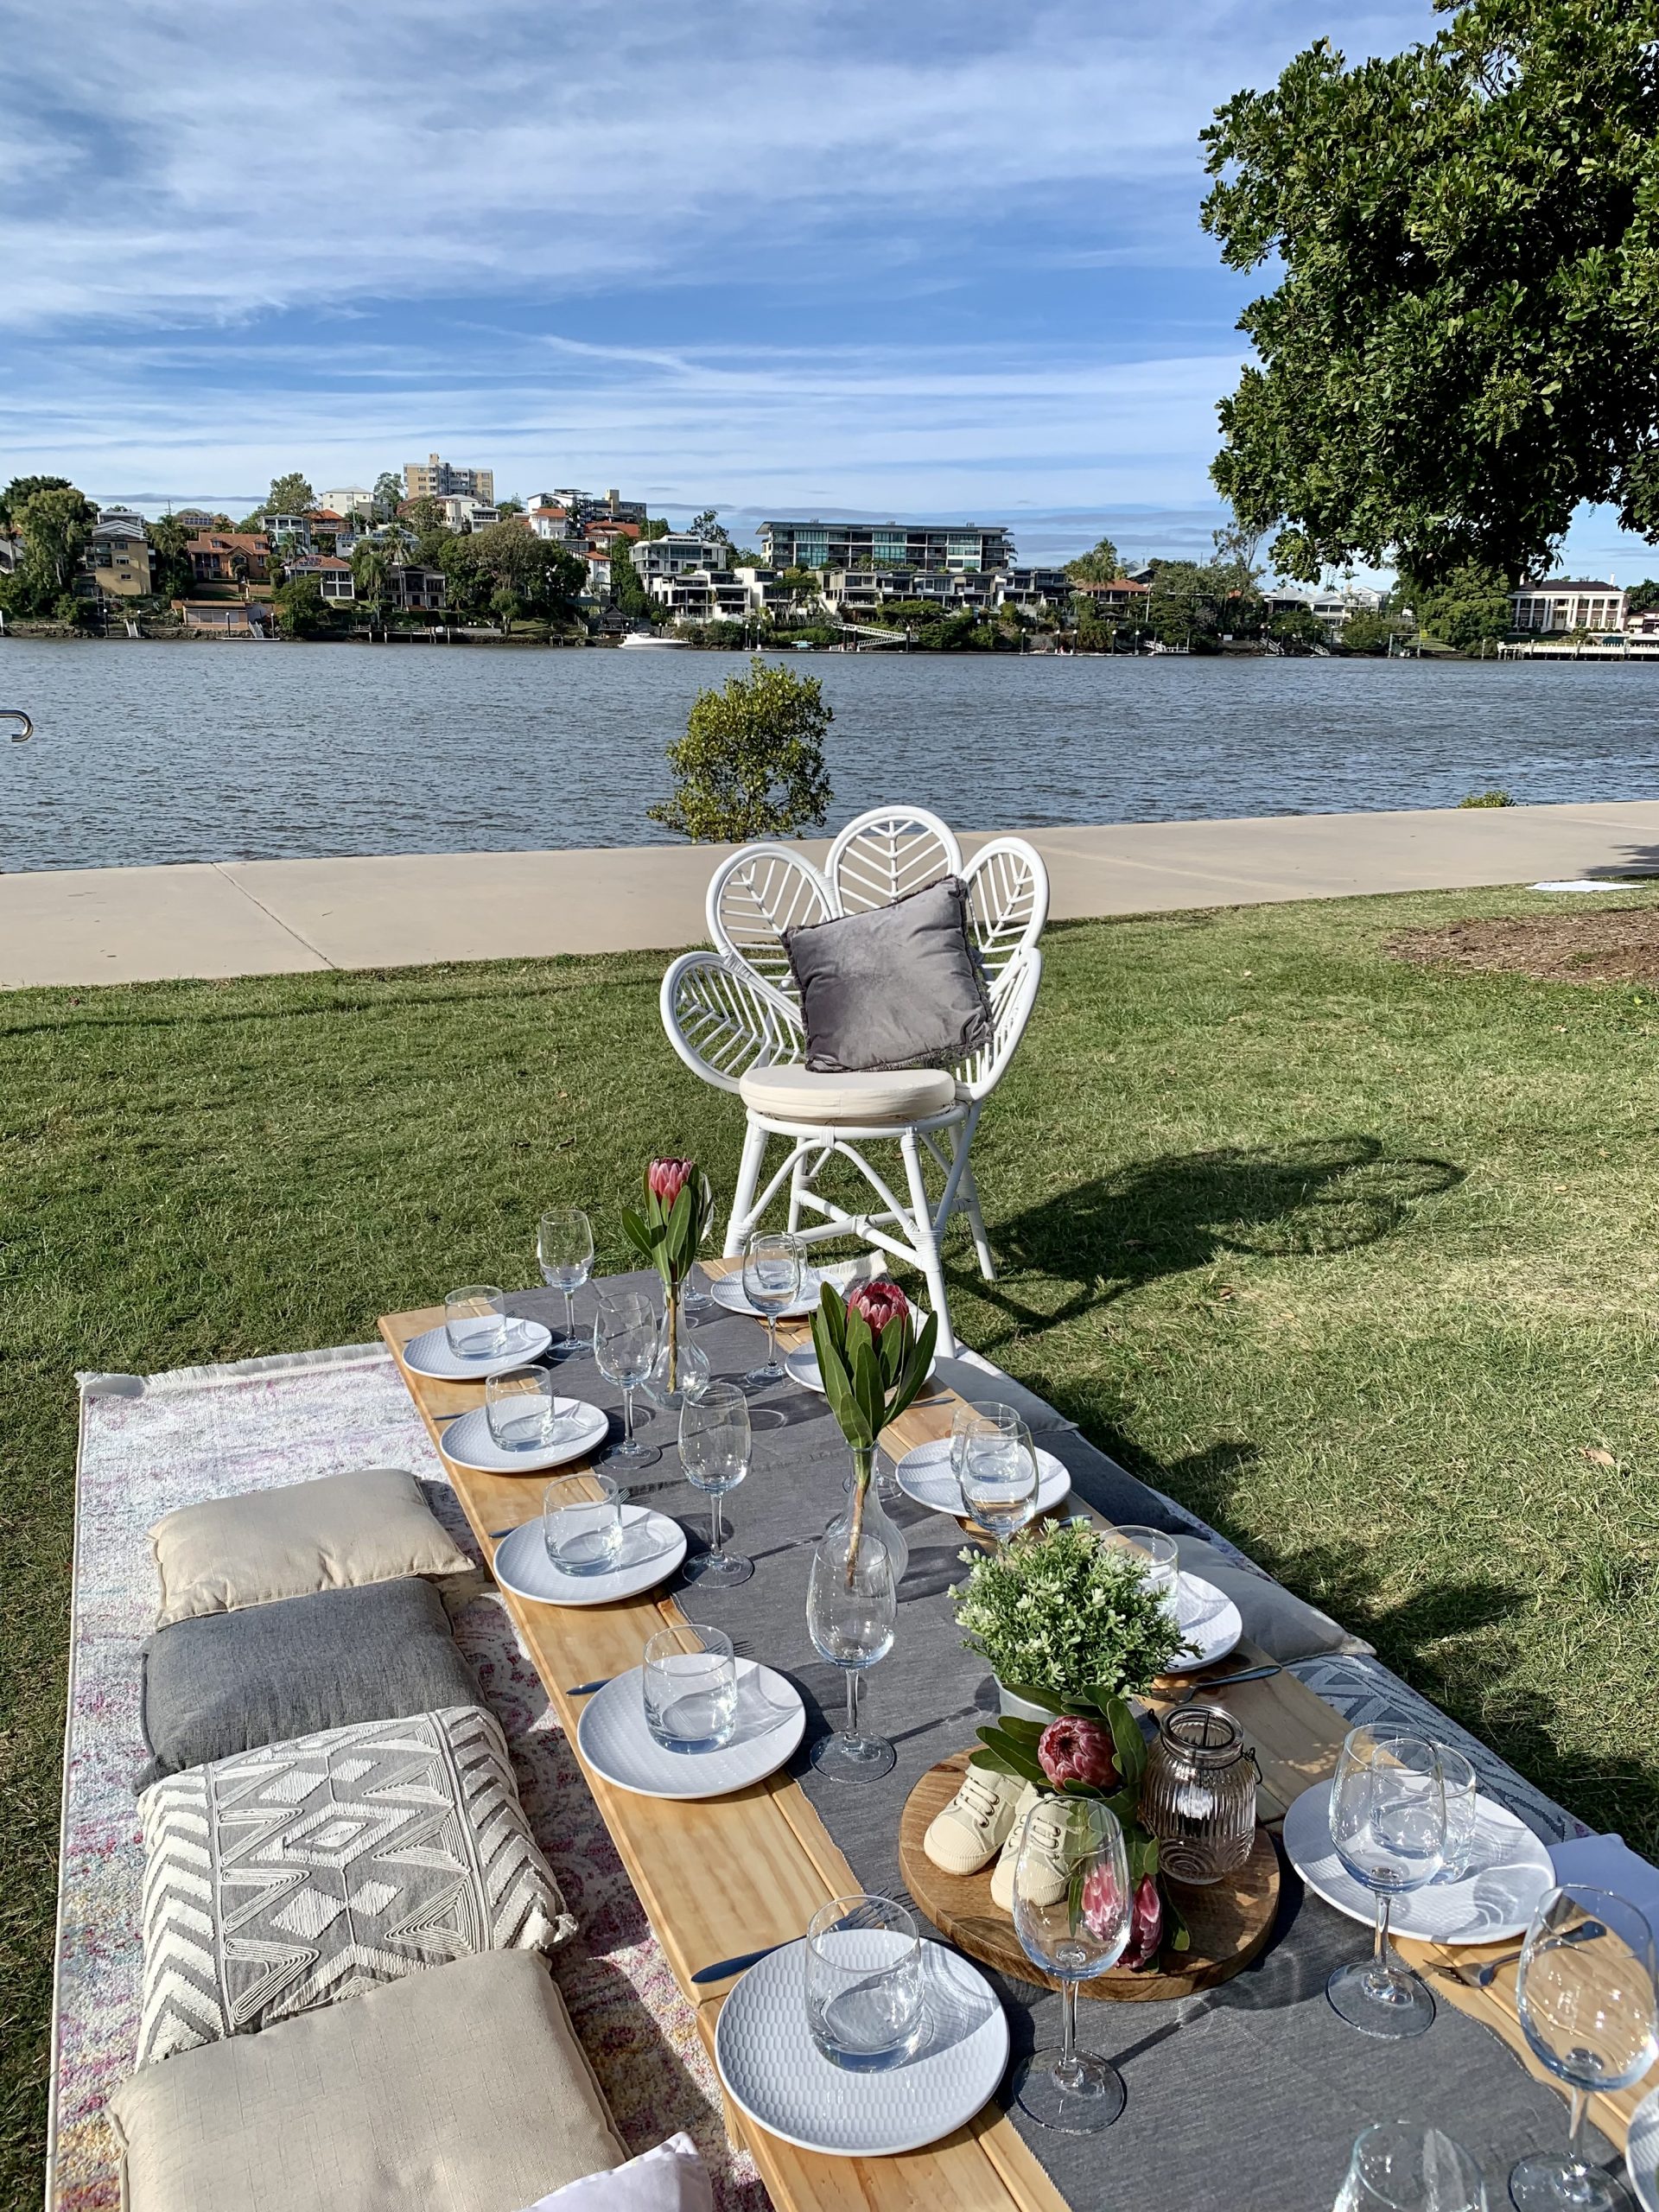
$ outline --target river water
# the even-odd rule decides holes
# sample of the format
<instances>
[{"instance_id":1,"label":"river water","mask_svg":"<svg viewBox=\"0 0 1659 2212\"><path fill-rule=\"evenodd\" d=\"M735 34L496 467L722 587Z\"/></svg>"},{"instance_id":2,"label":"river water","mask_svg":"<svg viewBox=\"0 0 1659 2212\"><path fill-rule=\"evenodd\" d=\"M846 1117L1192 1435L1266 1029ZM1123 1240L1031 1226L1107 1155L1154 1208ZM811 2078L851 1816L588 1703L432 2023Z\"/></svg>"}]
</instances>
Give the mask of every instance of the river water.
<instances>
[{"instance_id":1,"label":"river water","mask_svg":"<svg viewBox=\"0 0 1659 2212\"><path fill-rule=\"evenodd\" d=\"M243 858L633 844L662 840L645 808L667 791L664 746L682 732L695 693L743 669L740 655L452 646L12 640L0 644L0 704L25 707L37 724L33 743L0 746L0 869L18 870ZM871 804L910 800L971 828L1439 806L1494 785L1532 803L1659 798L1659 669L1643 664L906 656L887 653L788 656L821 683L836 715L828 745L836 826Z\"/></svg>"}]
</instances>

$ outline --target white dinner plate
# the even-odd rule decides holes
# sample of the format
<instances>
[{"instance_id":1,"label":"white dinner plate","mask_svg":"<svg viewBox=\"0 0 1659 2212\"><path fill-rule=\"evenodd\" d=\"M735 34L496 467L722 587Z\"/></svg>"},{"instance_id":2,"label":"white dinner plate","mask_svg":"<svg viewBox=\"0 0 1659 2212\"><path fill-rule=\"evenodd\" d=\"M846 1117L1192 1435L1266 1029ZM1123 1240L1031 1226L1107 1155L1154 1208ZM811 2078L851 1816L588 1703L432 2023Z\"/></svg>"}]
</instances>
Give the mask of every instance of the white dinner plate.
<instances>
[{"instance_id":1,"label":"white dinner plate","mask_svg":"<svg viewBox=\"0 0 1659 2212\"><path fill-rule=\"evenodd\" d=\"M896 1473L900 1487L910 1498L936 1511L963 1518L963 1509L957 1481L950 1468L950 1439L943 1437L913 1448L897 1463ZM1045 1513L1061 1503L1070 1492L1071 1477L1063 1463L1052 1453L1038 1446L1039 1488L1035 1513Z\"/></svg>"},{"instance_id":2,"label":"white dinner plate","mask_svg":"<svg viewBox=\"0 0 1659 2212\"><path fill-rule=\"evenodd\" d=\"M815 1348L809 1343L786 1353L784 1363L790 1378L798 1383L822 1395L823 1382ZM937 1357L930 1365L928 1378L931 1382L937 1372Z\"/></svg>"},{"instance_id":3,"label":"white dinner plate","mask_svg":"<svg viewBox=\"0 0 1659 2212\"><path fill-rule=\"evenodd\" d=\"M547 1471L587 1455L608 1435L608 1418L601 1410L577 1399L555 1398L556 1433L551 1442L525 1450L505 1449L497 1444L490 1432L486 1408L478 1407L460 1416L441 1431L440 1446L442 1455L463 1467L487 1472L512 1474Z\"/></svg>"},{"instance_id":4,"label":"white dinner plate","mask_svg":"<svg viewBox=\"0 0 1659 2212\"><path fill-rule=\"evenodd\" d=\"M652 1736L645 1718L641 1667L613 1678L585 1705L578 1722L577 1744L587 1763L615 1786L632 1794L681 1800L714 1798L748 1786L772 1773L791 1758L804 1732L805 1712L800 1695L785 1676L751 1660L737 1660L738 1726L732 1743L717 1750L692 1753L667 1750Z\"/></svg>"},{"instance_id":5,"label":"white dinner plate","mask_svg":"<svg viewBox=\"0 0 1659 2212\"><path fill-rule=\"evenodd\" d=\"M767 1317L748 1301L744 1291L741 1269L710 1280L712 1294L715 1301L727 1311L764 1322ZM808 1268L804 1272L803 1286L798 1298L778 1315L780 1319L807 1318L817 1311L821 1301L821 1279L817 1268Z\"/></svg>"},{"instance_id":6,"label":"white dinner plate","mask_svg":"<svg viewBox=\"0 0 1659 2212\"><path fill-rule=\"evenodd\" d=\"M1554 1869L1544 1845L1510 1811L1483 1794L1478 1796L1474 1871L1455 1883L1435 1883L1393 1898L1389 1923L1394 1935L1451 1944L1482 1944L1524 1937L1539 1899L1555 1882ZM1338 1910L1369 1928L1375 1919L1375 1896L1345 1871L1332 1839L1328 1817L1331 1783L1317 1783L1297 1797L1285 1816L1282 1834L1285 1853L1306 1885Z\"/></svg>"},{"instance_id":7,"label":"white dinner plate","mask_svg":"<svg viewBox=\"0 0 1659 2212\"><path fill-rule=\"evenodd\" d=\"M1235 1603L1215 1586L1185 1572L1179 1576L1175 1611L1182 1632L1198 1649L1198 1656L1183 1655L1164 1670L1167 1675L1181 1675L1205 1668L1228 1655L1237 1645L1243 1633L1242 1618Z\"/></svg>"},{"instance_id":8,"label":"white dinner plate","mask_svg":"<svg viewBox=\"0 0 1659 2212\"><path fill-rule=\"evenodd\" d=\"M442 1324L410 1339L403 1349L404 1364L425 1377L448 1381L480 1382L539 1358L551 1343L551 1332L539 1322L509 1317L505 1343L501 1351L481 1357L460 1357L451 1349Z\"/></svg>"},{"instance_id":9,"label":"white dinner plate","mask_svg":"<svg viewBox=\"0 0 1659 2212\"><path fill-rule=\"evenodd\" d=\"M1659 2088L1646 2095L1630 2117L1625 2155L1625 2168L1631 2185L1644 2212L1659 2212Z\"/></svg>"},{"instance_id":10,"label":"white dinner plate","mask_svg":"<svg viewBox=\"0 0 1659 2212\"><path fill-rule=\"evenodd\" d=\"M733 2101L761 2128L799 2147L835 2156L885 2156L916 2150L943 2138L969 2120L995 2093L1007 2064L1009 2044L1007 2019L989 1983L966 1958L932 1942L922 1945L928 2027L921 2047L911 2060L887 2071L848 2071L823 2056L810 2037L805 2010L806 1943L803 1938L771 1954L741 1977L723 2002L716 2028L716 2065Z\"/></svg>"},{"instance_id":11,"label":"white dinner plate","mask_svg":"<svg viewBox=\"0 0 1659 2212\"><path fill-rule=\"evenodd\" d=\"M493 1569L497 1582L523 1599L570 1606L594 1605L614 1602L652 1588L677 1569L687 1551L686 1533L677 1522L645 1508L625 1503L623 1507L623 1547L618 1564L601 1573L574 1574L555 1567L548 1555L541 1519L525 1522L499 1544Z\"/></svg>"}]
</instances>

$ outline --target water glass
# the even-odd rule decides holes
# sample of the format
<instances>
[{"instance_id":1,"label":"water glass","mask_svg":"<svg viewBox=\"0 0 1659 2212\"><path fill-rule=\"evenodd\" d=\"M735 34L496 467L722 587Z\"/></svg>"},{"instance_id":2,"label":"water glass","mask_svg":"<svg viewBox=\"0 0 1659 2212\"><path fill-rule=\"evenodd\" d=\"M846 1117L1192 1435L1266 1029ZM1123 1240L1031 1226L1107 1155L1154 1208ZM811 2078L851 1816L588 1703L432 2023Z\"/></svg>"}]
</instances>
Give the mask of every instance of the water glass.
<instances>
[{"instance_id":1,"label":"water glass","mask_svg":"<svg viewBox=\"0 0 1659 2212\"><path fill-rule=\"evenodd\" d=\"M1062 2044L1034 2052L1016 2077L1015 2094L1021 2108L1040 2124L1068 2134L1092 2134L1111 2126L1124 2108L1126 2088L1118 2069L1096 2054L1077 2051L1076 2042L1077 1985L1114 1967L1127 1948L1132 1926L1134 1890L1122 1825L1104 1802L1046 1796L1027 1811L1019 1840L1014 1881L1014 1917L1016 1934L1032 1962L1063 1984Z\"/></svg>"},{"instance_id":2,"label":"water glass","mask_svg":"<svg viewBox=\"0 0 1659 2212\"><path fill-rule=\"evenodd\" d=\"M1163 1596L1171 1611L1174 1610L1179 1569L1178 1548L1174 1538L1163 1531L1147 1526L1128 1524L1118 1526L1114 1532L1120 1541L1144 1556L1143 1579L1149 1589Z\"/></svg>"},{"instance_id":3,"label":"water glass","mask_svg":"<svg viewBox=\"0 0 1659 2212\"><path fill-rule=\"evenodd\" d=\"M1539 2062L1569 2089L1570 2119L1566 2154L1535 2154L1522 2160L1512 2171L1509 2188L1516 2212L1605 2212L1630 2207L1624 2186L1582 2157L1579 2139L1589 2093L1623 2089L1642 2080L1659 2050L1654 1939L1647 1919L1633 1904L1615 1894L1570 1885L1547 1892L1535 1910L1517 1969L1516 2009L1529 2046Z\"/></svg>"},{"instance_id":4,"label":"water glass","mask_svg":"<svg viewBox=\"0 0 1659 2212\"><path fill-rule=\"evenodd\" d=\"M724 1382L708 1384L700 1398L686 1400L680 1413L679 1441L682 1467L689 1484L711 1497L710 1550L686 1563L685 1579L734 1586L748 1580L755 1572L752 1559L724 1552L721 1498L744 1481L751 1467L752 1438L748 1402L741 1386Z\"/></svg>"},{"instance_id":5,"label":"water glass","mask_svg":"<svg viewBox=\"0 0 1659 2212\"><path fill-rule=\"evenodd\" d=\"M902 1906L883 1897L862 1894L835 1899L814 1914L806 1936L805 1982L808 2024L815 2046L826 2059L849 2071L880 2071L904 2064L919 2047L926 2024L921 1948L913 1917Z\"/></svg>"},{"instance_id":6,"label":"water glass","mask_svg":"<svg viewBox=\"0 0 1659 2212\"><path fill-rule=\"evenodd\" d=\"M1445 1844L1446 1816L1439 1749L1429 1738L1363 1726L1348 1732L1329 1798L1331 1834L1342 1865L1354 1879L1370 1890L1376 1899L1373 1956L1338 1967L1327 1980L1327 1998L1340 2017L1365 2033L1387 2040L1422 2034L1433 2022L1435 2003L1425 1983L1398 1960L1389 1942L1389 1920L1392 1898L1426 1885L1440 1870Z\"/></svg>"},{"instance_id":7,"label":"water glass","mask_svg":"<svg viewBox=\"0 0 1659 2212\"><path fill-rule=\"evenodd\" d=\"M637 1293L619 1292L598 1296L594 1328L594 1357L601 1374L623 1391L626 1439L613 1455L638 1467L658 1458L655 1450L639 1442L634 1434L633 1393L650 1376L658 1352L658 1320L651 1299Z\"/></svg>"},{"instance_id":8,"label":"water glass","mask_svg":"<svg viewBox=\"0 0 1659 2212\"><path fill-rule=\"evenodd\" d=\"M1039 1486L1038 1460L1028 1432L1016 1421L1010 1427L985 1426L968 1435L960 1487L964 1510L1003 1548L1035 1513Z\"/></svg>"},{"instance_id":9,"label":"water glass","mask_svg":"<svg viewBox=\"0 0 1659 2212\"><path fill-rule=\"evenodd\" d=\"M601 1574L614 1567L623 1544L622 1495L616 1483L604 1475L575 1474L550 1481L543 1496L543 1537L550 1562L562 1573L575 1575Z\"/></svg>"},{"instance_id":10,"label":"water glass","mask_svg":"<svg viewBox=\"0 0 1659 2212\"><path fill-rule=\"evenodd\" d=\"M814 1745L810 1762L821 1772L845 1781L874 1781L887 1775L897 1763L892 1742L860 1732L859 1707L861 1675L891 1649L896 1624L896 1592L890 1554L875 1534L862 1530L855 1548L847 1528L837 1523L817 1542L810 1570L807 1626L818 1656L846 1672L847 1685L846 1723L842 1731Z\"/></svg>"},{"instance_id":11,"label":"water glass","mask_svg":"<svg viewBox=\"0 0 1659 2212\"><path fill-rule=\"evenodd\" d=\"M553 1376L544 1368L525 1367L488 1378L486 1386L486 1421L493 1441L502 1452L529 1452L543 1450L555 1440L559 1423Z\"/></svg>"},{"instance_id":12,"label":"water glass","mask_svg":"<svg viewBox=\"0 0 1659 2212\"><path fill-rule=\"evenodd\" d=\"M1452 1746L1437 1742L1446 1806L1446 1840L1441 1868L1433 1879L1435 1884L1448 1884L1460 1880L1474 1870L1476 1839L1478 1827L1478 1783L1471 1764L1464 1754Z\"/></svg>"},{"instance_id":13,"label":"water glass","mask_svg":"<svg viewBox=\"0 0 1659 2212\"><path fill-rule=\"evenodd\" d=\"M735 1730L737 1716L736 1668L731 1639L717 1628L688 1624L667 1627L655 1633L645 1644L642 1670L643 1701L647 1728L655 1741L667 1750L690 1754L708 1752L728 1745Z\"/></svg>"},{"instance_id":14,"label":"water glass","mask_svg":"<svg viewBox=\"0 0 1659 2212\"><path fill-rule=\"evenodd\" d=\"M776 1326L778 1318L800 1298L804 1263L804 1249L797 1236L787 1233L754 1231L747 1239L742 1265L742 1286L747 1303L766 1318L767 1351L765 1363L753 1370L743 1379L753 1387L783 1381L785 1372L777 1351Z\"/></svg>"},{"instance_id":15,"label":"water glass","mask_svg":"<svg viewBox=\"0 0 1659 2212\"><path fill-rule=\"evenodd\" d=\"M587 1213L578 1208L557 1208L543 1213L538 1225L537 1259L545 1284L563 1293L565 1306L565 1331L555 1340L557 1350L572 1351L577 1348L574 1303L575 1293L589 1278L594 1256L592 1227Z\"/></svg>"},{"instance_id":16,"label":"water glass","mask_svg":"<svg viewBox=\"0 0 1659 2212\"><path fill-rule=\"evenodd\" d=\"M1438 2129L1409 2123L1383 2123L1366 2127L1356 2139L1347 2176L1332 2212L1487 2212L1488 2201L1478 2163L1463 2145Z\"/></svg>"},{"instance_id":17,"label":"water glass","mask_svg":"<svg viewBox=\"0 0 1659 2212\"><path fill-rule=\"evenodd\" d=\"M474 1359L498 1357L506 1345L505 1293L499 1287L475 1284L448 1294L445 1300L445 1329L449 1350L458 1358Z\"/></svg>"}]
</instances>

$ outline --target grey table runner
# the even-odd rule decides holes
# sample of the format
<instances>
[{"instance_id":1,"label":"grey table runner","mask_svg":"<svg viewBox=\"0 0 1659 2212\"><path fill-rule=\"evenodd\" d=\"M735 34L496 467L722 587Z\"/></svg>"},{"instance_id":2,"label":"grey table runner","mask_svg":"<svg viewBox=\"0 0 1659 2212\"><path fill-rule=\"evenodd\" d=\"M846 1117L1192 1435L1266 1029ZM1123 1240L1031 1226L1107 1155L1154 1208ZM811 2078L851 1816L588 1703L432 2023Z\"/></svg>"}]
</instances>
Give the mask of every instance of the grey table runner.
<instances>
[{"instance_id":1,"label":"grey table runner","mask_svg":"<svg viewBox=\"0 0 1659 2212\"><path fill-rule=\"evenodd\" d=\"M1443 2001L1428 2033L1411 2043L1379 2044L1343 2024L1323 1997L1328 1971L1365 1949L1367 1932L1311 1896L1285 1866L1279 1926L1263 1959L1227 1984L1179 2004L1081 2001L1080 2037L1122 2069L1129 2094L1124 2116L1102 2137L1072 2139L1034 2126L1011 2106L1015 2125L1075 2212L1328 2212L1340 2188L1354 2136L1373 2120L1405 2120L1442 2126L1482 2160L1494 2206L1506 2201L1508 2169L1525 2152L1565 2140L1565 2101L1529 2076L1494 2035ZM865 1889L906 1898L896 1854L899 1815L910 1790L930 1765L969 1744L995 1700L983 1662L963 1649L948 1601L964 1541L954 1522L904 1502L892 1510L911 1547L893 1651L865 1677L864 1721L896 1744L897 1769L881 1783L849 1785L819 1778L806 1755L843 1710L844 1681L815 1655L804 1623L810 1547L841 1505L849 1457L824 1401L785 1382L753 1399L755 1452L749 1480L724 1501L728 1545L756 1560L754 1579L734 1591L690 1584L674 1592L687 1616L725 1628L741 1650L786 1673L807 1702L808 1733L792 1770ZM1043 1439L1066 1460L1077 1491L1109 1518L1166 1523L1167 1505L1075 1433ZM639 1431L662 1456L628 1480L632 1491L686 1525L693 1554L706 1545L709 1503L681 1478L672 1417L657 1413ZM718 1310L695 1332L717 1378L738 1379L761 1357L761 1325ZM1058 2041L1058 1999L1033 1986L994 1976L1009 2018L1015 2055ZM560 1379L572 1393L613 1409L620 1399L582 1351L560 1361ZM562 1321L563 1300L531 1292L511 1300L513 1311ZM592 1291L582 1294L578 1315L591 1318ZM981 1370L975 1395L996 1395Z\"/></svg>"}]
</instances>

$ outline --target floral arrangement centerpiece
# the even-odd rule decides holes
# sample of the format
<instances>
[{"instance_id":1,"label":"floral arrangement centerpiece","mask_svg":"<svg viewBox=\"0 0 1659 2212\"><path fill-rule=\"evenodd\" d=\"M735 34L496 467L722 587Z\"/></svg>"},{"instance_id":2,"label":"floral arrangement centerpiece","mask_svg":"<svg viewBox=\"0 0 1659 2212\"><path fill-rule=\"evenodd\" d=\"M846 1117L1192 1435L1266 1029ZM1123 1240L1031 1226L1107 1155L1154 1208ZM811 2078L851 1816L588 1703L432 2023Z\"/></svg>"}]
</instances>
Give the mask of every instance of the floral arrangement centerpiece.
<instances>
[{"instance_id":1,"label":"floral arrangement centerpiece","mask_svg":"<svg viewBox=\"0 0 1659 2212\"><path fill-rule=\"evenodd\" d=\"M1165 1943L1179 1953L1189 1947L1188 1931L1160 1875L1158 1842L1137 1819L1147 1746L1124 1693L1143 1691L1189 1645L1161 1593L1149 1587L1132 1551L1103 1540L1089 1522L1076 1519L1026 1533L997 1554L963 1551L971 1571L953 1598L966 1644L988 1661L1001 1687L1053 1716L1046 1724L1007 1715L977 1731L981 1746L969 1763L1024 1781L1045 1791L1103 1799L1123 1827L1134 1897L1130 1938L1121 1963L1135 1970L1152 1967Z\"/></svg>"},{"instance_id":2,"label":"floral arrangement centerpiece","mask_svg":"<svg viewBox=\"0 0 1659 2212\"><path fill-rule=\"evenodd\" d=\"M682 1287L697 1255L712 1215L712 1193L709 1179L694 1160L683 1158L653 1159L644 1172L645 1203L643 1213L624 1208L621 1217L624 1234L640 1256L657 1268L664 1286L666 1389L676 1392L681 1388L679 1328Z\"/></svg>"},{"instance_id":3,"label":"floral arrangement centerpiece","mask_svg":"<svg viewBox=\"0 0 1659 2212\"><path fill-rule=\"evenodd\" d=\"M854 1458L854 1479L848 1551L849 1578L857 1557L877 1440L882 1430L908 1408L923 1387L931 1370L938 1330L937 1316L928 1315L918 1333L908 1300L894 1283L880 1279L854 1286L843 1294L826 1282L810 1327L824 1393Z\"/></svg>"}]
</instances>

